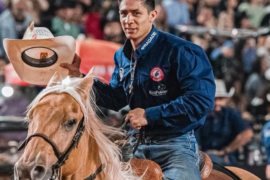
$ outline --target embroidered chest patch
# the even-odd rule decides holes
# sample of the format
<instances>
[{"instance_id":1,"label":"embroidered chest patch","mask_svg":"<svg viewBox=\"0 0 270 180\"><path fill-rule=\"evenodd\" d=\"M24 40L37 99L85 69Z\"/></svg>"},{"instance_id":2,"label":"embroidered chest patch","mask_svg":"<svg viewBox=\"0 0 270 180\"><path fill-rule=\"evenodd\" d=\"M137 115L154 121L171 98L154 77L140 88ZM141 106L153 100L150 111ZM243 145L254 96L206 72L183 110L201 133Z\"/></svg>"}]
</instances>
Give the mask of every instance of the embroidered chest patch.
<instances>
[{"instance_id":1,"label":"embroidered chest patch","mask_svg":"<svg viewBox=\"0 0 270 180\"><path fill-rule=\"evenodd\" d=\"M151 79L154 81L158 82L162 80L163 80L164 76L164 74L161 68L157 67L155 67L151 70L150 75Z\"/></svg>"}]
</instances>

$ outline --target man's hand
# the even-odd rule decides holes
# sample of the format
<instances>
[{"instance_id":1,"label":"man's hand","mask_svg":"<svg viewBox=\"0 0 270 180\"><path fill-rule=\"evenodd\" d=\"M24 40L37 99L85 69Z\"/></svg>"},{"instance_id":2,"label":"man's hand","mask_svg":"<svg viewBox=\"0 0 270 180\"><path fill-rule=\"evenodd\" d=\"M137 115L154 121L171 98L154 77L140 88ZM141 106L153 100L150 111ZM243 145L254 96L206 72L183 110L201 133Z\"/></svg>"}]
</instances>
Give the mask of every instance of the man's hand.
<instances>
[{"instance_id":1,"label":"man's hand","mask_svg":"<svg viewBox=\"0 0 270 180\"><path fill-rule=\"evenodd\" d=\"M133 129L139 129L143 126L146 126L148 123L146 119L145 112L145 110L140 108L136 108L136 109L129 111L129 112L126 117L125 120L127 121L129 120Z\"/></svg>"},{"instance_id":2,"label":"man's hand","mask_svg":"<svg viewBox=\"0 0 270 180\"><path fill-rule=\"evenodd\" d=\"M80 67L81 61L80 57L76 54L75 54L72 64L65 63L61 63L60 66L64 68L69 70L69 76L74 77L82 77L82 73L80 71Z\"/></svg>"}]
</instances>

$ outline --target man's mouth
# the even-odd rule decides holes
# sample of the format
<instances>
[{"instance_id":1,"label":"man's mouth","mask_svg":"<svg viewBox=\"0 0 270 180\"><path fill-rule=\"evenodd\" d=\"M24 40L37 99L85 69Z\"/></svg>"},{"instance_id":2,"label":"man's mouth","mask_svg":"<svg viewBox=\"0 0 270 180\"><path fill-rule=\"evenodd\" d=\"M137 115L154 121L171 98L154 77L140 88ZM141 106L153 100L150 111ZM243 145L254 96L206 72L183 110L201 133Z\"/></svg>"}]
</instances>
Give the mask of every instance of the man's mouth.
<instances>
[{"instance_id":1,"label":"man's mouth","mask_svg":"<svg viewBox=\"0 0 270 180\"><path fill-rule=\"evenodd\" d=\"M125 31L128 33L132 33L137 29L133 28L125 28Z\"/></svg>"}]
</instances>

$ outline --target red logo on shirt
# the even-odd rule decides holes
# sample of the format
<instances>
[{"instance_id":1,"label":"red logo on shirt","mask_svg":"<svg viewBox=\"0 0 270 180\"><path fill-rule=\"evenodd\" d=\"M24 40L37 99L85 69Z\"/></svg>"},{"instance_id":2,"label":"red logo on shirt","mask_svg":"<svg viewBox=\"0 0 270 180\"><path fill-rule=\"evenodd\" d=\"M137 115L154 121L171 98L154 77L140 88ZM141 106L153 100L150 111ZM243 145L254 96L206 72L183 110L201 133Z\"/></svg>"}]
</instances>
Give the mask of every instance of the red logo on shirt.
<instances>
[{"instance_id":1,"label":"red logo on shirt","mask_svg":"<svg viewBox=\"0 0 270 180\"><path fill-rule=\"evenodd\" d=\"M164 74L162 70L158 67L155 67L151 70L150 75L151 79L154 81L158 82L162 80L163 80L164 76Z\"/></svg>"}]
</instances>

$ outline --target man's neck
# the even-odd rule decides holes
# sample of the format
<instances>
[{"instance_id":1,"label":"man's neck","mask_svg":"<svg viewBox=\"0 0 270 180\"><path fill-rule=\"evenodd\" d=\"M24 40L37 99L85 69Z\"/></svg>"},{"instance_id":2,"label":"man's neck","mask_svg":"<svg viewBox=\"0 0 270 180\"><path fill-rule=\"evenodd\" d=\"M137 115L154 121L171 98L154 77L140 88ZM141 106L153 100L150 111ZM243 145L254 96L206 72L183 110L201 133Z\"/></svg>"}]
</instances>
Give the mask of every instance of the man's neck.
<instances>
[{"instance_id":1,"label":"man's neck","mask_svg":"<svg viewBox=\"0 0 270 180\"><path fill-rule=\"evenodd\" d=\"M144 36L137 39L130 39L130 41L132 45L134 52L138 47L144 40L149 34L151 32L152 28L153 27L149 28L149 30Z\"/></svg>"}]
</instances>

